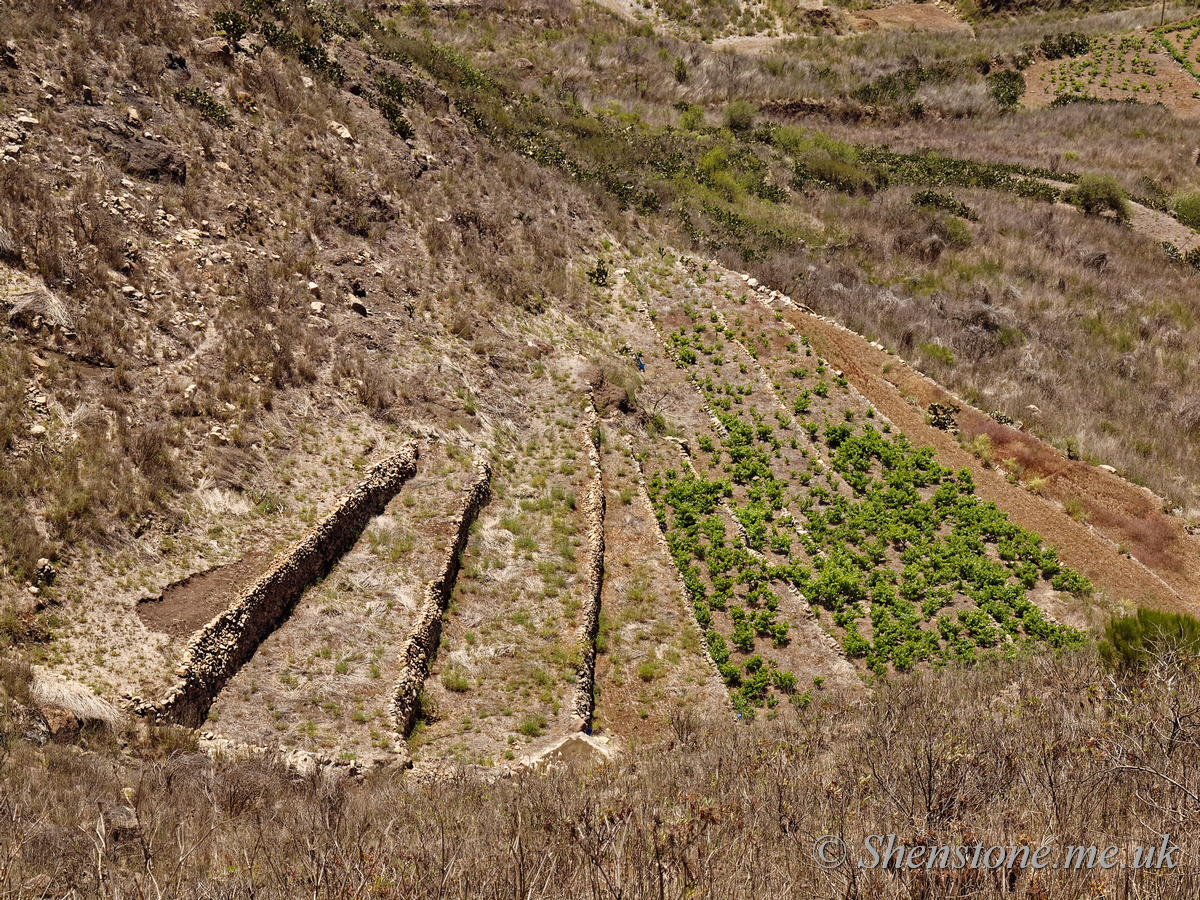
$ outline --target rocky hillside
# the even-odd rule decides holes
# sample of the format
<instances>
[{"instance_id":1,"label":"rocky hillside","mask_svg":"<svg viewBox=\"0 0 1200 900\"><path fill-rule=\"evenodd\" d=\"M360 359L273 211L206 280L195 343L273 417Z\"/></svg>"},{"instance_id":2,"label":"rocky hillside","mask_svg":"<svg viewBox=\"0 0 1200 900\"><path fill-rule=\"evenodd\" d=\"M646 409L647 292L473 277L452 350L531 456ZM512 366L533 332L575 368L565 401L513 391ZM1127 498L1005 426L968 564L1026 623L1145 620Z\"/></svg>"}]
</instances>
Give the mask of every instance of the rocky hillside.
<instances>
[{"instance_id":1,"label":"rocky hillside","mask_svg":"<svg viewBox=\"0 0 1200 900\"><path fill-rule=\"evenodd\" d=\"M345 802L421 804L425 782L462 787L451 807L484 816L476 791L520 783L544 756L608 761L569 803L555 775L509 798L578 836L578 844L535 847L576 879L503 869L504 891L545 896L649 892L612 880L612 828L642 828L632 860L668 841L657 893L735 895L723 862L702 875L696 840L756 853L722 828L767 807L689 769L634 774L664 748L789 780L800 765L826 797L853 796L864 816L845 825L1008 837L1104 827L1125 842L1139 817L1175 834L1190 821L1191 778L1169 751L1147 763L1104 722L1142 723L1139 704L1173 709L1186 735L1190 664L1159 654L1181 694L1138 695L1143 670L1097 655L1107 622L1140 609L1187 616L1200 611L1200 472L1195 453L1196 128L1186 106L1114 105L1057 86L1086 62L1190 50L1186 19L1139 46L1116 36L1151 23L1146 9L1003 17L986 8L800 9L777 3L593 4L48 3L22 0L0 24L0 595L4 695L15 762L47 779L103 761L119 774L88 780L87 815L100 802L99 851L67 834L82 814L67 802L46 813L63 829L13 869L12 892L189 895L215 866L240 870L229 890L250 896L304 856L254 863L238 829L277 795L273 815L325 816ZM1054 784L962 782L964 758L995 768L996 734L981 725L959 753L953 716L929 724L946 782L903 816L865 784L896 798L924 775L878 771L926 692L944 692L955 715L1058 729L1053 749L1012 745L1005 766L1107 780L1127 819L1046 799ZM221 798L201 819L234 831L167 875L152 817L176 778ZM425 895L366 851L310 874L315 894ZM672 823L669 840L628 810L599 813L626 789L713 797ZM826 807L779 794L774 843L829 830ZM820 880L807 861L795 871L774 857L756 896ZM443 876L478 877L489 837L460 828L449 829L472 850ZM1049 71L1059 101L1015 91ZM73 855L101 861L68 865L73 882L38 867ZM12 821L42 820L24 793ZM923 886L924 896L957 895L958 882ZM995 799L1010 819L977 817ZM312 796L282 786L299 772Z\"/></svg>"}]
</instances>

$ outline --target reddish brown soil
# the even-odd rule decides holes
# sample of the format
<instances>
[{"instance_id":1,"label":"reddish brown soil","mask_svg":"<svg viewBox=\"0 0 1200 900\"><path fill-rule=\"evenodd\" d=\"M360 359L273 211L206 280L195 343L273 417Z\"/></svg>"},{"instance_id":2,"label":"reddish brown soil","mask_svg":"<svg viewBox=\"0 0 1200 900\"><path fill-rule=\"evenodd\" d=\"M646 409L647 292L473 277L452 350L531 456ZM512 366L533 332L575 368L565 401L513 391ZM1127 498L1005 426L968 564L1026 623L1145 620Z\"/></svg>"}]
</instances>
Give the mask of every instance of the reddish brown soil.
<instances>
[{"instance_id":1,"label":"reddish brown soil","mask_svg":"<svg viewBox=\"0 0 1200 900\"><path fill-rule=\"evenodd\" d=\"M1152 76L1140 74L1130 76L1131 82L1148 84L1152 89L1148 92L1139 92L1135 95L1112 86L1102 87L1098 82L1087 84L1086 93L1099 99L1120 101L1130 98L1149 104L1161 102L1165 107L1181 117L1192 118L1200 116L1200 99L1193 96L1198 87L1197 81L1161 48L1155 48L1153 59L1157 68L1157 74ZM1025 73L1026 92L1022 100L1023 105L1033 108L1048 106L1057 97L1047 74L1061 64L1061 60L1038 59ZM1152 31L1133 33L1145 35L1148 42L1153 40ZM1163 84L1163 90L1160 94L1156 87Z\"/></svg>"},{"instance_id":2,"label":"reddish brown soil","mask_svg":"<svg viewBox=\"0 0 1200 900\"><path fill-rule=\"evenodd\" d=\"M1104 470L1066 457L1033 436L1005 426L968 406L897 358L871 346L864 338L817 316L790 309L784 313L834 367L842 369L854 386L916 443L933 447L945 466L971 469L979 495L1003 508L1015 522L1050 539L1065 563L1086 574L1109 600L1198 614L1200 601L1195 585L1200 583L1200 542L1188 534L1181 519L1163 514L1154 495ZM1016 457L1047 478L1042 497L1008 483L1004 474L962 448L951 434L925 424L925 409L933 402L959 404L958 424L967 437L985 433L993 438L996 459ZM1072 519L1059 504L1072 498L1080 499L1091 526ZM1127 548L1129 555L1119 552L1118 545Z\"/></svg>"},{"instance_id":3,"label":"reddish brown soil","mask_svg":"<svg viewBox=\"0 0 1200 900\"><path fill-rule=\"evenodd\" d=\"M149 630L165 633L175 637L191 634L227 608L240 591L264 571L271 558L267 553L251 552L237 562L191 575L169 586L160 597L139 601L137 608L138 615Z\"/></svg>"},{"instance_id":4,"label":"reddish brown soil","mask_svg":"<svg viewBox=\"0 0 1200 900\"><path fill-rule=\"evenodd\" d=\"M932 32L943 31L955 31L973 35L973 30L970 25L957 17L950 11L934 3L901 3L879 9L865 10L856 13L849 18L858 30L863 31L884 28Z\"/></svg>"}]
</instances>

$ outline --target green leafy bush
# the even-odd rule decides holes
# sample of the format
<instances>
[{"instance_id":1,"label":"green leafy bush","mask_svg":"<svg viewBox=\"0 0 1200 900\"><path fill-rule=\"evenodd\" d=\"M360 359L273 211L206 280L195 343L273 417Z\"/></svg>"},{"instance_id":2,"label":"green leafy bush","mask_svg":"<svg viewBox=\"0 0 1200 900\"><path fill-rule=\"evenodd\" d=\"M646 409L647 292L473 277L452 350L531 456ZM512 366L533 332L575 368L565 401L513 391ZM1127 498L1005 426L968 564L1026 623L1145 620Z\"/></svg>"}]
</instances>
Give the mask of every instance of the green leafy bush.
<instances>
[{"instance_id":1,"label":"green leafy bush","mask_svg":"<svg viewBox=\"0 0 1200 900\"><path fill-rule=\"evenodd\" d=\"M751 102L743 100L738 100L730 103L725 109L723 121L725 126L736 134L746 134L752 130L758 110Z\"/></svg>"},{"instance_id":2,"label":"green leafy bush","mask_svg":"<svg viewBox=\"0 0 1200 900\"><path fill-rule=\"evenodd\" d=\"M1090 39L1085 35L1074 32L1057 35L1049 35L1043 38L1040 48L1047 59L1074 58L1087 53L1091 45Z\"/></svg>"},{"instance_id":3,"label":"green leafy bush","mask_svg":"<svg viewBox=\"0 0 1200 900\"><path fill-rule=\"evenodd\" d=\"M911 201L915 206L940 210L973 222L977 219L977 215L973 209L950 194L931 190L924 190L913 193Z\"/></svg>"},{"instance_id":4,"label":"green leafy bush","mask_svg":"<svg viewBox=\"0 0 1200 900\"><path fill-rule=\"evenodd\" d=\"M1177 199L1175 203L1174 210L1179 221L1192 229L1200 229L1200 193L1189 193Z\"/></svg>"},{"instance_id":5,"label":"green leafy bush","mask_svg":"<svg viewBox=\"0 0 1200 900\"><path fill-rule=\"evenodd\" d=\"M198 109L202 117L223 128L229 128L232 124L232 118L227 108L217 101L208 91L195 87L179 90L174 93L175 99Z\"/></svg>"},{"instance_id":6,"label":"green leafy bush","mask_svg":"<svg viewBox=\"0 0 1200 900\"><path fill-rule=\"evenodd\" d=\"M964 221L954 216L948 216L939 224L938 231L949 246L955 249L965 249L971 245L973 238L971 231Z\"/></svg>"},{"instance_id":7,"label":"green leafy bush","mask_svg":"<svg viewBox=\"0 0 1200 900\"><path fill-rule=\"evenodd\" d=\"M989 74L986 79L989 92L998 105L1002 108L1012 108L1018 105L1025 92L1026 86L1024 76L1018 71L1006 70Z\"/></svg>"},{"instance_id":8,"label":"green leafy bush","mask_svg":"<svg viewBox=\"0 0 1200 900\"><path fill-rule=\"evenodd\" d=\"M1130 208L1124 191L1112 175L1092 175L1081 176L1079 183L1064 193L1064 200L1078 207L1087 214L1095 215L1107 211L1112 211L1120 222L1127 222L1130 217Z\"/></svg>"}]
</instances>

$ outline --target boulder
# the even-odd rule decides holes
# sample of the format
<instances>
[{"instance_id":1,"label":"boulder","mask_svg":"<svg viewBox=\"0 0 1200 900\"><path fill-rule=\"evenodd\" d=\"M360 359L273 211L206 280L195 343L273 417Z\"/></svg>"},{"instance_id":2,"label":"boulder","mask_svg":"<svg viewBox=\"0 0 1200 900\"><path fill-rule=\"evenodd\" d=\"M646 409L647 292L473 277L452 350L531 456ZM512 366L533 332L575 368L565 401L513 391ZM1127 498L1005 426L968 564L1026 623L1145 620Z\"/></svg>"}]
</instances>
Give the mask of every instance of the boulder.
<instances>
[{"instance_id":1,"label":"boulder","mask_svg":"<svg viewBox=\"0 0 1200 900\"><path fill-rule=\"evenodd\" d=\"M114 157L127 173L149 180L162 182L171 181L181 184L185 182L187 173L186 162L173 144L141 136L130 138L98 131L91 137Z\"/></svg>"},{"instance_id":2,"label":"boulder","mask_svg":"<svg viewBox=\"0 0 1200 900\"><path fill-rule=\"evenodd\" d=\"M78 737L80 729L80 722L73 712L63 707L51 704L40 707L40 712L46 723L49 736L54 742L62 744L71 743Z\"/></svg>"},{"instance_id":3,"label":"boulder","mask_svg":"<svg viewBox=\"0 0 1200 900\"><path fill-rule=\"evenodd\" d=\"M571 733L557 740L542 750L524 759L517 768L524 770L543 769L558 766L564 767L601 764L610 761L615 753L603 740L581 733Z\"/></svg>"}]
</instances>

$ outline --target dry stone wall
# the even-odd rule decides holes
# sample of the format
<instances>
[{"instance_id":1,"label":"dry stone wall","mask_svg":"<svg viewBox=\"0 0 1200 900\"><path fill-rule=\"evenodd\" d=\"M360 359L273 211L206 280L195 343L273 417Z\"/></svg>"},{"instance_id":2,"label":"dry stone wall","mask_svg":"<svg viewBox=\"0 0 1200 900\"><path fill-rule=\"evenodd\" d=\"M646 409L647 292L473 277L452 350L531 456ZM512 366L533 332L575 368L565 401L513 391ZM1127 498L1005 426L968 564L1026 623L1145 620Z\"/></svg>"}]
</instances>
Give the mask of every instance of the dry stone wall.
<instances>
[{"instance_id":1,"label":"dry stone wall","mask_svg":"<svg viewBox=\"0 0 1200 900\"><path fill-rule=\"evenodd\" d=\"M454 537L445 550L441 570L424 588L418 618L400 654L402 668L391 702L391 713L399 736L407 736L415 722L419 709L421 691L439 645L443 617L454 587L471 526L490 497L491 468L485 458L479 457L475 462L476 479L467 490L463 508L458 517Z\"/></svg>"},{"instance_id":2,"label":"dry stone wall","mask_svg":"<svg viewBox=\"0 0 1200 900\"><path fill-rule=\"evenodd\" d=\"M195 727L204 721L215 698L234 674L251 658L260 644L285 620L308 585L324 575L354 545L370 520L379 514L416 470L417 445L411 441L393 456L372 467L362 482L301 540L279 555L270 569L236 598L231 606L198 631L191 640L176 674L181 677L160 702L142 705L137 711L158 720Z\"/></svg>"},{"instance_id":3,"label":"dry stone wall","mask_svg":"<svg viewBox=\"0 0 1200 900\"><path fill-rule=\"evenodd\" d=\"M594 404L589 396L585 426L588 430L589 456L592 478L583 510L587 531L586 573L588 580L588 595L583 607L578 636L580 651L580 663L577 673L573 706L576 727L581 731L590 727L595 707L594 685L595 681L596 642L599 623L604 572L604 538L605 494L598 447L599 423Z\"/></svg>"}]
</instances>

